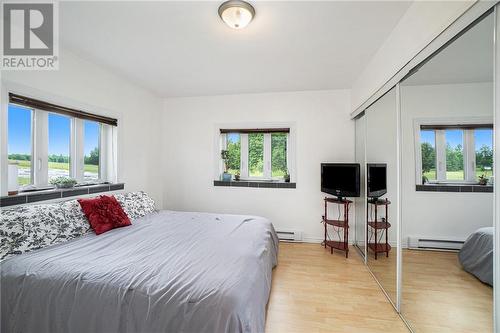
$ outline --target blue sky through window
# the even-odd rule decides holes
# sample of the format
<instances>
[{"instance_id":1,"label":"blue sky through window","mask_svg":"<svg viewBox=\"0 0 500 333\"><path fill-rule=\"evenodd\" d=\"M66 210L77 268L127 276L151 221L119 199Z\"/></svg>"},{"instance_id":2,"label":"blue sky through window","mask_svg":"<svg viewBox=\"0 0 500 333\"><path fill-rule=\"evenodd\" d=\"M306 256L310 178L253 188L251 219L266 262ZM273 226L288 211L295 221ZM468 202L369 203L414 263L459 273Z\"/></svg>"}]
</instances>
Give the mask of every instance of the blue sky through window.
<instances>
[{"instance_id":1,"label":"blue sky through window","mask_svg":"<svg viewBox=\"0 0 500 333\"><path fill-rule=\"evenodd\" d=\"M71 121L69 117L64 116L57 114L49 113L48 117L49 129L49 138L48 155L56 155L69 156L70 152L70 141Z\"/></svg>"},{"instance_id":2,"label":"blue sky through window","mask_svg":"<svg viewBox=\"0 0 500 333\"><path fill-rule=\"evenodd\" d=\"M491 148L492 150L493 144L493 130L491 129L476 129L474 133L476 147L479 148L485 145Z\"/></svg>"},{"instance_id":3,"label":"blue sky through window","mask_svg":"<svg viewBox=\"0 0 500 333\"><path fill-rule=\"evenodd\" d=\"M236 143L239 142L240 138L240 137L239 133L229 133L228 132L227 137L228 142Z\"/></svg>"},{"instance_id":4,"label":"blue sky through window","mask_svg":"<svg viewBox=\"0 0 500 333\"><path fill-rule=\"evenodd\" d=\"M493 140L492 133L493 131L490 129L476 129L474 132L475 139L475 143L476 147L480 147L485 145L492 148L492 144ZM447 130L446 135L446 139L449 144L453 147L459 144L463 146L462 137L462 130ZM430 143L434 148L435 144L435 136L434 131L430 130L422 130L420 136L421 134L421 143L425 142Z\"/></svg>"},{"instance_id":5,"label":"blue sky through window","mask_svg":"<svg viewBox=\"0 0 500 333\"><path fill-rule=\"evenodd\" d=\"M89 156L91 151L97 147L98 147L99 143L99 136L100 128L99 123L90 121L84 121L84 154L85 156Z\"/></svg>"},{"instance_id":6,"label":"blue sky through window","mask_svg":"<svg viewBox=\"0 0 500 333\"><path fill-rule=\"evenodd\" d=\"M445 131L446 143L450 145L453 149L459 145L463 147L463 130L459 129L453 129L451 130L449 129Z\"/></svg>"},{"instance_id":7,"label":"blue sky through window","mask_svg":"<svg viewBox=\"0 0 500 333\"><path fill-rule=\"evenodd\" d=\"M432 147L435 147L435 135L434 131L428 130L422 130L421 133L421 143L425 143L424 142L431 144Z\"/></svg>"},{"instance_id":8,"label":"blue sky through window","mask_svg":"<svg viewBox=\"0 0 500 333\"><path fill-rule=\"evenodd\" d=\"M11 154L15 153L20 154L31 154L31 109L11 104L8 109L8 153ZM49 114L49 154L69 156L70 134L70 118L56 114ZM84 154L89 155L91 150L98 146L100 127L99 123L90 121L84 121Z\"/></svg>"},{"instance_id":9,"label":"blue sky through window","mask_svg":"<svg viewBox=\"0 0 500 333\"><path fill-rule=\"evenodd\" d=\"M8 154L27 154L31 155L31 109L13 105L9 105L8 114Z\"/></svg>"}]
</instances>

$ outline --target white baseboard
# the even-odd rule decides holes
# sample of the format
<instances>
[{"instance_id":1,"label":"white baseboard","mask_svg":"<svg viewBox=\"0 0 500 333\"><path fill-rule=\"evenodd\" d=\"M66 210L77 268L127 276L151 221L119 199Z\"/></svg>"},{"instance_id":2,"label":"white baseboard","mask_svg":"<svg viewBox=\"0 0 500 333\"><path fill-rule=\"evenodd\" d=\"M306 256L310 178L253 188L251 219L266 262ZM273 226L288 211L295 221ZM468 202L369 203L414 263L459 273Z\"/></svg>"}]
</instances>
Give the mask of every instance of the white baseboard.
<instances>
[{"instance_id":1,"label":"white baseboard","mask_svg":"<svg viewBox=\"0 0 500 333\"><path fill-rule=\"evenodd\" d=\"M315 244L321 243L323 242L323 238L313 237L303 237L302 242L307 243L317 243Z\"/></svg>"}]
</instances>

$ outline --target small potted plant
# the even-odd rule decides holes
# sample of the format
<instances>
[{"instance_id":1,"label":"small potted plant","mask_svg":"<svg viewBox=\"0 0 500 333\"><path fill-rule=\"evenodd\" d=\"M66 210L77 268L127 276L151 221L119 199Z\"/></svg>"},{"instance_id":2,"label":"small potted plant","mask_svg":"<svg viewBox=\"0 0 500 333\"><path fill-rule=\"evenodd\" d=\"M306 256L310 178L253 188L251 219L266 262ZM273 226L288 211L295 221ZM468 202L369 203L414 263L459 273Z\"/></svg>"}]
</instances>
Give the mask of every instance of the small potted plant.
<instances>
[{"instance_id":1,"label":"small potted plant","mask_svg":"<svg viewBox=\"0 0 500 333\"><path fill-rule=\"evenodd\" d=\"M422 175L422 184L425 185L429 181L427 176L426 175Z\"/></svg>"},{"instance_id":2,"label":"small potted plant","mask_svg":"<svg viewBox=\"0 0 500 333\"><path fill-rule=\"evenodd\" d=\"M69 177L67 177L61 176L63 177L58 177L51 179L50 183L54 185L55 185L55 187L59 189L64 188L72 188L78 182L74 179Z\"/></svg>"},{"instance_id":3,"label":"small potted plant","mask_svg":"<svg viewBox=\"0 0 500 333\"><path fill-rule=\"evenodd\" d=\"M223 161L224 172L223 172L222 176L222 180L225 181L230 181L232 176L227 170L227 162L229 158L229 154L228 150L221 150L221 158Z\"/></svg>"},{"instance_id":4,"label":"small potted plant","mask_svg":"<svg viewBox=\"0 0 500 333\"><path fill-rule=\"evenodd\" d=\"M284 177L284 181L288 183L290 182L290 175L288 170L287 170L283 177Z\"/></svg>"},{"instance_id":5,"label":"small potted plant","mask_svg":"<svg viewBox=\"0 0 500 333\"><path fill-rule=\"evenodd\" d=\"M480 185L487 185L488 181L488 179L485 174L482 174L482 175L478 177L479 186Z\"/></svg>"},{"instance_id":6,"label":"small potted plant","mask_svg":"<svg viewBox=\"0 0 500 333\"><path fill-rule=\"evenodd\" d=\"M240 173L238 170L234 176L235 180L238 181L240 180Z\"/></svg>"}]
</instances>

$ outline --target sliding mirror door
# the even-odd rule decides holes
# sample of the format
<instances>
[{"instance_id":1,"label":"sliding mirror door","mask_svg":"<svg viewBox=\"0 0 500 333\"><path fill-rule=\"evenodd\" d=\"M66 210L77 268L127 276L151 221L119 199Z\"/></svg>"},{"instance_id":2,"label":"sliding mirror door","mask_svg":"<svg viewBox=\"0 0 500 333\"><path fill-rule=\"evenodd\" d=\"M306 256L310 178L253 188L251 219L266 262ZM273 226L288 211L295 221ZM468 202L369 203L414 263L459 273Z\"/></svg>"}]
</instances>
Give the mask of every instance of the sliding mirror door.
<instances>
[{"instance_id":1,"label":"sliding mirror door","mask_svg":"<svg viewBox=\"0 0 500 333\"><path fill-rule=\"evenodd\" d=\"M401 186L403 263L401 312L415 332L493 332L493 185L493 56L493 14L482 18L425 62L400 84L401 102Z\"/></svg>"},{"instance_id":2,"label":"sliding mirror door","mask_svg":"<svg viewBox=\"0 0 500 333\"><path fill-rule=\"evenodd\" d=\"M370 269L395 307L397 303L397 204L397 121L396 88L393 88L366 110L366 160L365 171L367 184L366 189L367 200L366 205L367 219L366 230L367 252L367 262Z\"/></svg>"},{"instance_id":3,"label":"sliding mirror door","mask_svg":"<svg viewBox=\"0 0 500 333\"><path fill-rule=\"evenodd\" d=\"M364 258L366 257L365 252L365 231L366 209L365 184L365 144L366 126L365 122L366 118L364 113L355 120L355 155L356 163L360 163L360 196L355 199L355 239L354 241L355 245L362 254Z\"/></svg>"}]
</instances>

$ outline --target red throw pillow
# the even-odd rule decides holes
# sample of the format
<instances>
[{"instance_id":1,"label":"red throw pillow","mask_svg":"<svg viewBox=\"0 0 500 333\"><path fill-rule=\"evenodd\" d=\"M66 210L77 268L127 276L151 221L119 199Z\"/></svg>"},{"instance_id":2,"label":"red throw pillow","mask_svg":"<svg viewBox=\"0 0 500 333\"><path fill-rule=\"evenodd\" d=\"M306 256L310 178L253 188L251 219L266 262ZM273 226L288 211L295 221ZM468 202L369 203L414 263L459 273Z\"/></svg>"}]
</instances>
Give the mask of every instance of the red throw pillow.
<instances>
[{"instance_id":1,"label":"red throw pillow","mask_svg":"<svg viewBox=\"0 0 500 333\"><path fill-rule=\"evenodd\" d=\"M103 195L99 197L91 199L77 199L92 228L97 235L101 234L115 228L131 225L131 221L130 220L118 202L115 197Z\"/></svg>"}]
</instances>

